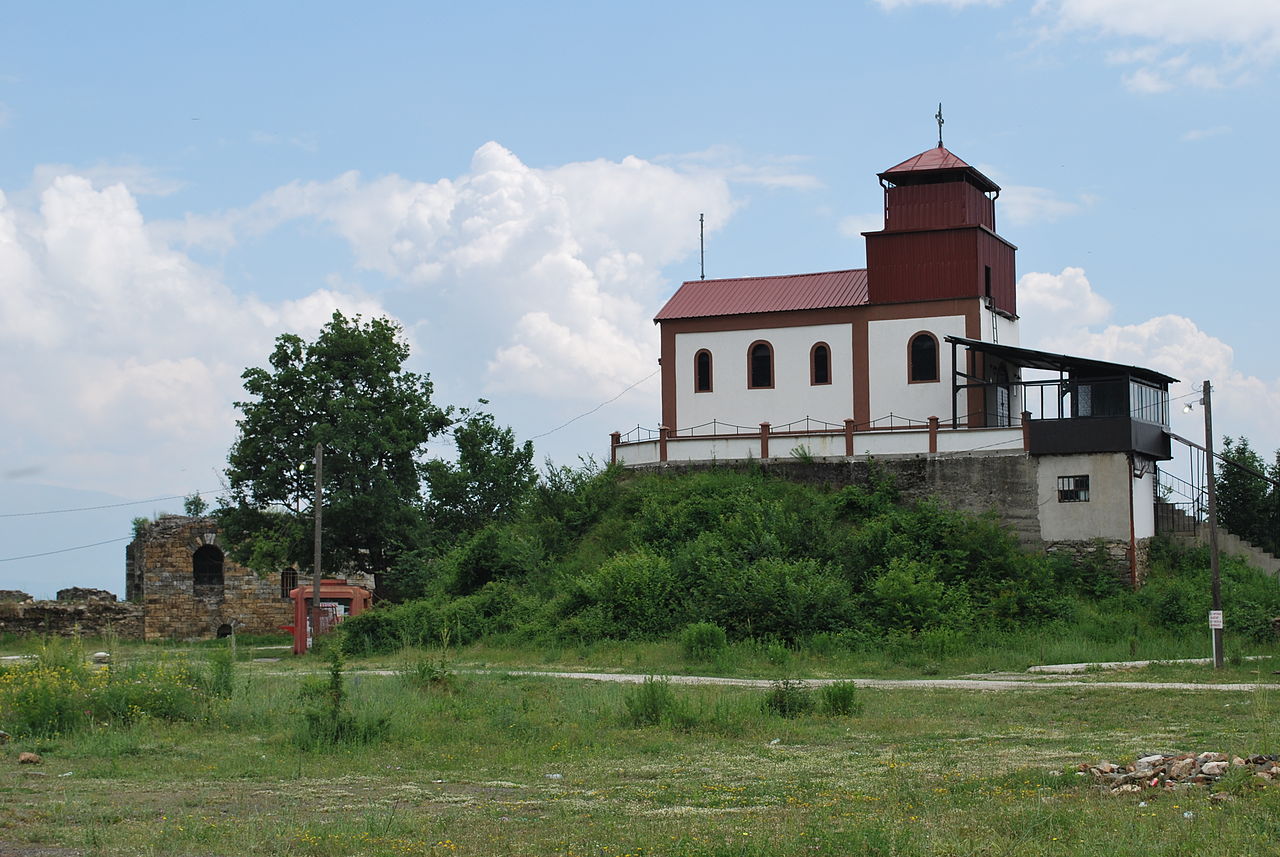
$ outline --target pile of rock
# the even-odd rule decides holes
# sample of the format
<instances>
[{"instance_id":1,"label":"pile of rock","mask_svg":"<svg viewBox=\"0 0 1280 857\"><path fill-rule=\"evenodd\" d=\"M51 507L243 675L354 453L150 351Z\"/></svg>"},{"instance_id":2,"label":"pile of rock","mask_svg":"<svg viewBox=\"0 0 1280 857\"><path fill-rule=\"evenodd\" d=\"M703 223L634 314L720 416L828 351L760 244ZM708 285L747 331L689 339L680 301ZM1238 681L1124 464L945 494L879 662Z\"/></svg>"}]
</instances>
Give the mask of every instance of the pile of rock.
<instances>
[{"instance_id":1,"label":"pile of rock","mask_svg":"<svg viewBox=\"0 0 1280 857\"><path fill-rule=\"evenodd\" d=\"M1113 794L1141 791L1145 789L1188 787L1199 785L1212 785L1233 769L1247 770L1259 785L1269 785L1280 778L1280 756L1273 754L1230 758L1222 753L1205 752L1198 754L1188 753L1167 755L1157 754L1146 756L1124 766L1105 761L1092 765L1086 763L1078 766L1079 773L1092 775L1097 782Z\"/></svg>"}]
</instances>

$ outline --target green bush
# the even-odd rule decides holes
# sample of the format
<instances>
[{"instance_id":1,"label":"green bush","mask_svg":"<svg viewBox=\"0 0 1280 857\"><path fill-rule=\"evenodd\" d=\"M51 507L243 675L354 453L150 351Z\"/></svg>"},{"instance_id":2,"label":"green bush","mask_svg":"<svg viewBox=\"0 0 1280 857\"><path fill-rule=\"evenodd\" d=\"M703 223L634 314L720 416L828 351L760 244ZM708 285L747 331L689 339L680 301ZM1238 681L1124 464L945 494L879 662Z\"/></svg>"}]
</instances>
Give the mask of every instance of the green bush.
<instances>
[{"instance_id":1,"label":"green bush","mask_svg":"<svg viewBox=\"0 0 1280 857\"><path fill-rule=\"evenodd\" d=\"M625 693L623 723L633 727L643 727L677 723L687 719L684 708L671 688L669 678L649 676L644 679L643 683Z\"/></svg>"},{"instance_id":2,"label":"green bush","mask_svg":"<svg viewBox=\"0 0 1280 857\"><path fill-rule=\"evenodd\" d=\"M727 637L724 629L713 623L699 622L687 626L682 632L680 640L684 660L702 662L711 661L722 655L727 649Z\"/></svg>"},{"instance_id":3,"label":"green bush","mask_svg":"<svg viewBox=\"0 0 1280 857\"><path fill-rule=\"evenodd\" d=\"M853 716L861 714L864 708L864 702L860 699L858 687L851 681L842 681L825 685L820 689L819 702L820 712L829 716Z\"/></svg>"},{"instance_id":4,"label":"green bush","mask_svg":"<svg viewBox=\"0 0 1280 857\"><path fill-rule=\"evenodd\" d=\"M789 718L793 718L812 712L815 704L810 687L805 682L791 679L783 679L773 682L763 701L763 708L766 712Z\"/></svg>"}]
</instances>

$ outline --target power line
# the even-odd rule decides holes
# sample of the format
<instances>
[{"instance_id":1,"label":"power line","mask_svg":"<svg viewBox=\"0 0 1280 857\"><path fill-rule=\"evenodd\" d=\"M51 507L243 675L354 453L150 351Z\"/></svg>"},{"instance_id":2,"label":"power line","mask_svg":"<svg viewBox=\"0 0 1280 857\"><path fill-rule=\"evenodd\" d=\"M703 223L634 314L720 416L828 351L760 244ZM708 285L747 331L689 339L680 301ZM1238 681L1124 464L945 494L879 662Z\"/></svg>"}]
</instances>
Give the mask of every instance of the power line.
<instances>
[{"instance_id":1,"label":"power line","mask_svg":"<svg viewBox=\"0 0 1280 857\"><path fill-rule=\"evenodd\" d=\"M16 513L0 513L0 518L12 518L38 516L107 509L147 504L170 500L185 499L191 494L160 497L144 500L101 505ZM193 492L197 495L202 496L208 494L216 496L227 492L221 489L216 491L210 490Z\"/></svg>"},{"instance_id":2,"label":"power line","mask_svg":"<svg viewBox=\"0 0 1280 857\"><path fill-rule=\"evenodd\" d=\"M132 535L105 540L91 544L13 557L0 558L0 562L8 562L36 558L75 551L91 548L107 544L124 541L132 539Z\"/></svg>"},{"instance_id":3,"label":"power line","mask_svg":"<svg viewBox=\"0 0 1280 857\"><path fill-rule=\"evenodd\" d=\"M612 398L552 429L529 438L529 441L550 435L566 427L579 420L596 412L605 406L615 401L628 392L656 375L660 372L660 368L655 370L647 376L633 383Z\"/></svg>"}]
</instances>

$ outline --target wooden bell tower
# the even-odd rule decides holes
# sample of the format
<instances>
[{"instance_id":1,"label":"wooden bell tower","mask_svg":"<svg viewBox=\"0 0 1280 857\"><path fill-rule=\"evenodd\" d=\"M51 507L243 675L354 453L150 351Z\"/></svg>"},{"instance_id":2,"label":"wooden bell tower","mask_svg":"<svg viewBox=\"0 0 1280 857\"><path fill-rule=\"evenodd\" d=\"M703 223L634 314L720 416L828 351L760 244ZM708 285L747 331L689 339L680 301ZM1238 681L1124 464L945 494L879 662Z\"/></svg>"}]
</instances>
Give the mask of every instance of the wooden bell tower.
<instances>
[{"instance_id":1,"label":"wooden bell tower","mask_svg":"<svg viewBox=\"0 0 1280 857\"><path fill-rule=\"evenodd\" d=\"M1001 189L991 180L940 144L877 175L884 190L884 227L882 231L865 233L870 304L883 304L973 297L986 299L990 309L1016 318L1015 269L1015 246L995 233L995 201Z\"/></svg>"}]
</instances>

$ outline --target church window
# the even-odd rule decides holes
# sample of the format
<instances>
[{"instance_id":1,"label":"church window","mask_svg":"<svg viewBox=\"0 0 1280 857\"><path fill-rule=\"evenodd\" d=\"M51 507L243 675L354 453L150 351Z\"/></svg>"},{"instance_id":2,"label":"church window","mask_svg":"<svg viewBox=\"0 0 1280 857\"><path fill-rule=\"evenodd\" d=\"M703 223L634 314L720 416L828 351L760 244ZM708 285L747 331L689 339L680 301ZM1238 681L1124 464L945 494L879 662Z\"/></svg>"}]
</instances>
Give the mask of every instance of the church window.
<instances>
[{"instance_id":1,"label":"church window","mask_svg":"<svg viewBox=\"0 0 1280 857\"><path fill-rule=\"evenodd\" d=\"M695 392L709 392L713 391L712 356L709 350L701 349L694 356Z\"/></svg>"},{"instance_id":2,"label":"church window","mask_svg":"<svg viewBox=\"0 0 1280 857\"><path fill-rule=\"evenodd\" d=\"M774 373L773 348L767 341L757 341L750 346L748 353L748 387L752 389L765 389L774 387L773 375Z\"/></svg>"},{"instance_id":3,"label":"church window","mask_svg":"<svg viewBox=\"0 0 1280 857\"><path fill-rule=\"evenodd\" d=\"M811 350L811 385L829 385L831 381L831 359L830 348L826 343L820 342L814 345Z\"/></svg>"},{"instance_id":4,"label":"church window","mask_svg":"<svg viewBox=\"0 0 1280 857\"><path fill-rule=\"evenodd\" d=\"M936 339L931 333L921 332L911 338L909 345L909 382L913 383L922 382L935 382L939 380L938 354L938 344Z\"/></svg>"},{"instance_id":5,"label":"church window","mask_svg":"<svg viewBox=\"0 0 1280 857\"><path fill-rule=\"evenodd\" d=\"M192 556L193 574L193 580L196 587L221 587L223 583L223 552L213 545L204 545L197 549Z\"/></svg>"}]
</instances>

